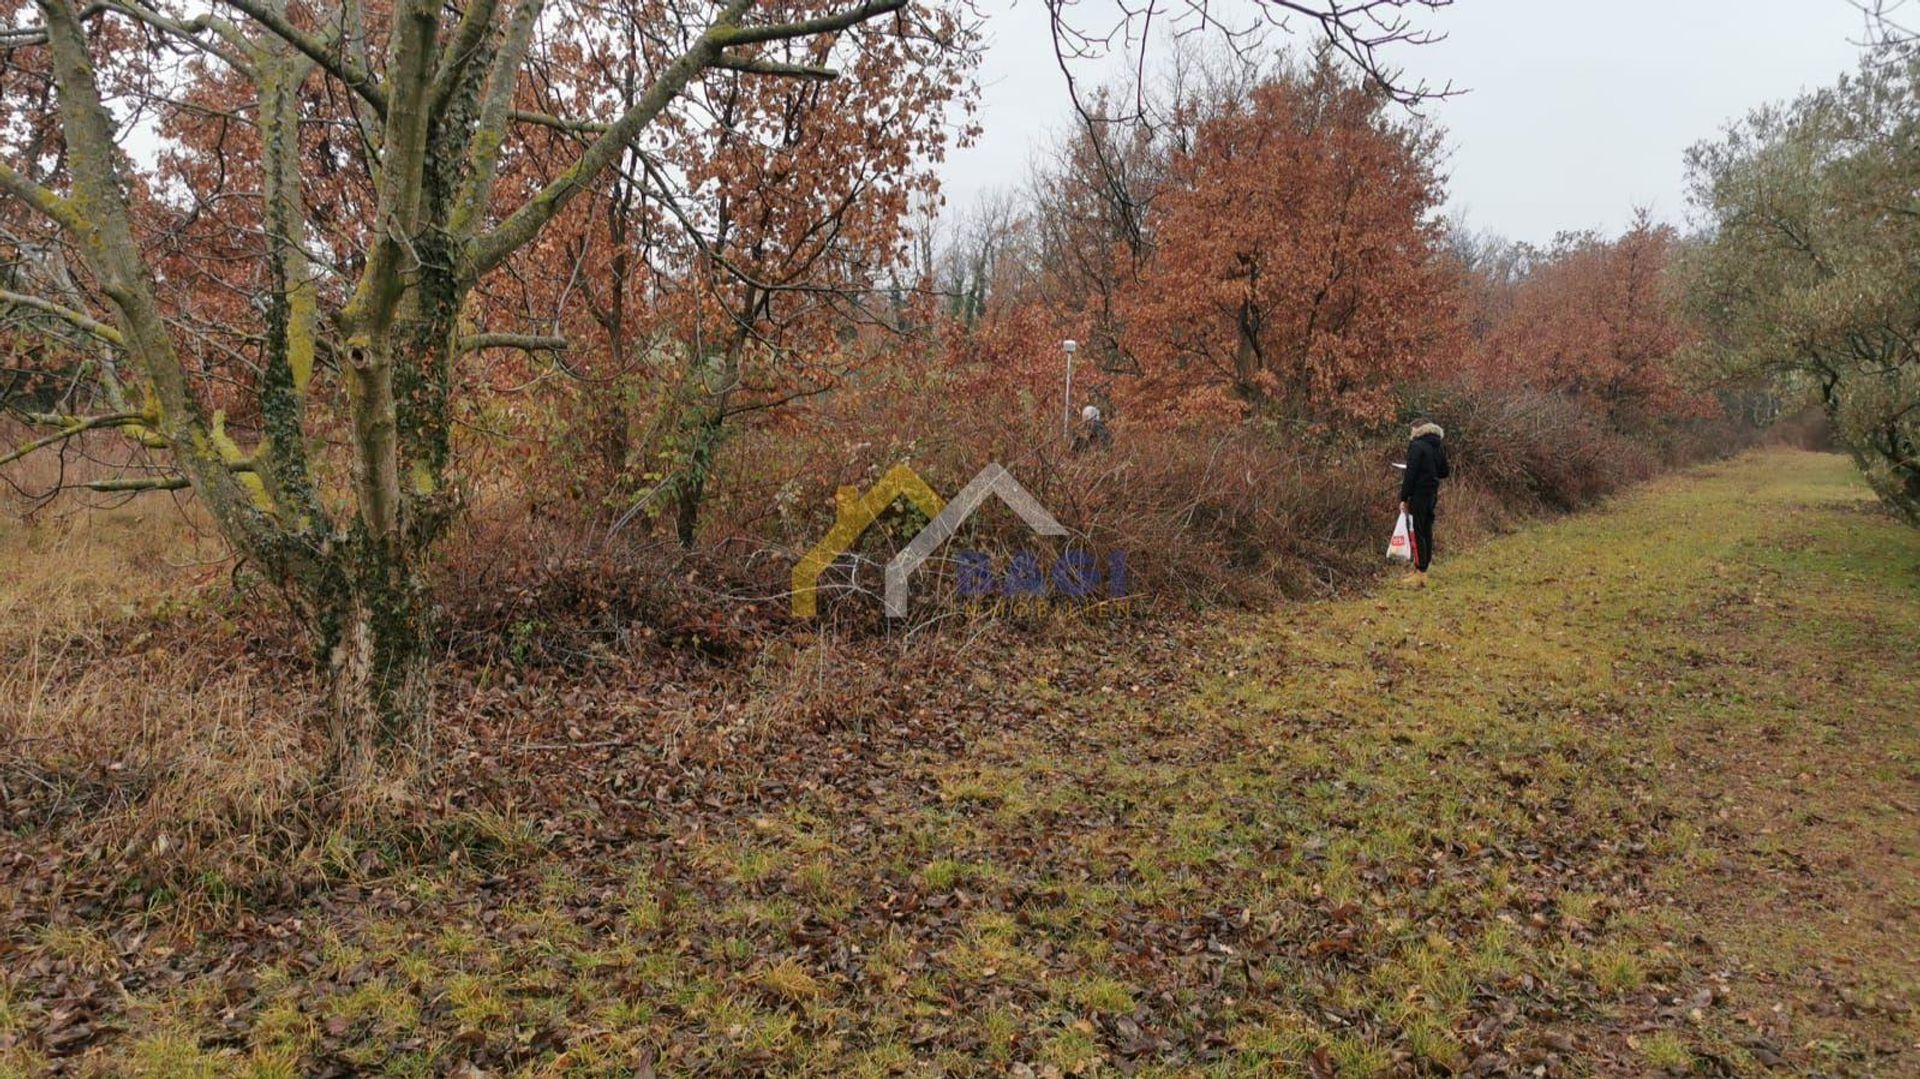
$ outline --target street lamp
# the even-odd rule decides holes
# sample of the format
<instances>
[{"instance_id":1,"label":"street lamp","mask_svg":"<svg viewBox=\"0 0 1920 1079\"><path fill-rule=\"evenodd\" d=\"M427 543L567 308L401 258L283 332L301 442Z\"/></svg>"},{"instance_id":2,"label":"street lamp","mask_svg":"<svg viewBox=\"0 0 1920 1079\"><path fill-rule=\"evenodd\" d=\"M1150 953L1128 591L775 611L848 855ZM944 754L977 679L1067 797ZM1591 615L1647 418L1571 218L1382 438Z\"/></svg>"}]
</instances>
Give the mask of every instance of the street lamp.
<instances>
[{"instance_id":1,"label":"street lamp","mask_svg":"<svg viewBox=\"0 0 1920 1079\"><path fill-rule=\"evenodd\" d=\"M1079 345L1075 340L1067 339L1062 343L1066 356L1066 369L1065 390L1063 402L1063 438L1071 441L1071 394L1073 370L1073 361Z\"/></svg>"}]
</instances>

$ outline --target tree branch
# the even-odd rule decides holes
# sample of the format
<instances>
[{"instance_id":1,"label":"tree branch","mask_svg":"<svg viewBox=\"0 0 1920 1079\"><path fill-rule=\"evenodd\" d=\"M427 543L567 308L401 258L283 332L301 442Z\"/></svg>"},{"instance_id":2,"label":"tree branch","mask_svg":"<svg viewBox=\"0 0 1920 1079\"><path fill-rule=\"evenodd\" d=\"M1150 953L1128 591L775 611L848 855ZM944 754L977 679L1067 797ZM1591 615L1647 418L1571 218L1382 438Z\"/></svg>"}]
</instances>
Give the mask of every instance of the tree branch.
<instances>
[{"instance_id":1,"label":"tree branch","mask_svg":"<svg viewBox=\"0 0 1920 1079\"><path fill-rule=\"evenodd\" d=\"M4 163L0 163L0 190L12 195L42 215L79 234L89 226L86 218L76 210L69 199L33 181Z\"/></svg>"},{"instance_id":2,"label":"tree branch","mask_svg":"<svg viewBox=\"0 0 1920 1079\"><path fill-rule=\"evenodd\" d=\"M176 474L171 476L126 478L89 481L76 485L84 489L100 492L117 493L182 490L192 486L185 475Z\"/></svg>"},{"instance_id":3,"label":"tree branch","mask_svg":"<svg viewBox=\"0 0 1920 1079\"><path fill-rule=\"evenodd\" d=\"M115 125L101 97L87 38L69 0L37 0L46 20L49 52L75 196L59 202L63 212L54 216L68 227L104 295L114 305L125 348L143 370L157 409L151 427L168 441L172 457L225 528L234 544L250 551L262 548L264 519L251 510L248 497L214 451L202 412L156 299L152 273L133 234L128 199L119 175Z\"/></svg>"},{"instance_id":4,"label":"tree branch","mask_svg":"<svg viewBox=\"0 0 1920 1079\"><path fill-rule=\"evenodd\" d=\"M298 29L282 14L258 0L225 0L231 5L304 54L351 89L384 117L387 110L387 97L376 78L349 57L333 55L325 43Z\"/></svg>"},{"instance_id":5,"label":"tree branch","mask_svg":"<svg viewBox=\"0 0 1920 1079\"><path fill-rule=\"evenodd\" d=\"M501 333L481 333L459 338L456 351L464 353L493 348L511 348L529 352L546 351L565 351L571 346L565 337Z\"/></svg>"},{"instance_id":6,"label":"tree branch","mask_svg":"<svg viewBox=\"0 0 1920 1079\"><path fill-rule=\"evenodd\" d=\"M493 229L470 243L465 274L473 281L493 269L534 238L537 233L609 166L697 75L723 60L722 50L732 46L784 40L836 32L903 8L908 0L871 0L858 6L813 19L743 28L737 22L751 7L755 0L730 0L726 7L687 50L662 70L651 87L580 155L579 160Z\"/></svg>"},{"instance_id":7,"label":"tree branch","mask_svg":"<svg viewBox=\"0 0 1920 1079\"><path fill-rule=\"evenodd\" d=\"M38 311L58 318L73 326L115 346L124 346L124 339L118 330L86 315L40 298L0 288L0 304Z\"/></svg>"},{"instance_id":8,"label":"tree branch","mask_svg":"<svg viewBox=\"0 0 1920 1079\"><path fill-rule=\"evenodd\" d=\"M384 335L403 292L400 267L409 259L422 207L421 192L432 118L427 110L439 5L434 0L395 0L390 18L387 71L393 94L387 101L373 238L358 283L340 321L362 335L371 330Z\"/></svg>"},{"instance_id":9,"label":"tree branch","mask_svg":"<svg viewBox=\"0 0 1920 1079\"><path fill-rule=\"evenodd\" d=\"M831 80L838 77L838 71L823 66L799 65L755 58L722 55L712 63L711 67L749 73L823 80Z\"/></svg>"},{"instance_id":10,"label":"tree branch","mask_svg":"<svg viewBox=\"0 0 1920 1079\"><path fill-rule=\"evenodd\" d=\"M488 74L479 110L478 124L467 153L470 168L449 222L449 229L460 239L471 238L484 217L497 177L501 149L505 142L514 92L542 5L540 0L518 0Z\"/></svg>"},{"instance_id":11,"label":"tree branch","mask_svg":"<svg viewBox=\"0 0 1920 1079\"><path fill-rule=\"evenodd\" d=\"M600 122L567 120L544 113L533 111L515 109L508 112L508 118L516 122L531 124L566 132L585 134L597 134L604 133L609 125Z\"/></svg>"},{"instance_id":12,"label":"tree branch","mask_svg":"<svg viewBox=\"0 0 1920 1079\"><path fill-rule=\"evenodd\" d=\"M882 15L900 10L906 6L908 0L871 0L857 7L840 12L794 22L747 27L735 27L722 31L719 46L724 48L747 44L777 41L840 31Z\"/></svg>"},{"instance_id":13,"label":"tree branch","mask_svg":"<svg viewBox=\"0 0 1920 1079\"><path fill-rule=\"evenodd\" d=\"M195 47L218 57L238 71L245 73L252 71L245 57L230 50L236 44L228 34L232 28L216 19L209 13L203 13L185 21L173 19L143 4L132 2L121 3L109 1L88 10L109 10L191 43ZM214 30L230 47L223 49L201 40L199 35L210 29Z\"/></svg>"},{"instance_id":14,"label":"tree branch","mask_svg":"<svg viewBox=\"0 0 1920 1079\"><path fill-rule=\"evenodd\" d=\"M701 71L719 56L723 36L754 0L731 0L715 21L688 49L662 70L651 87L587 148L576 162L490 232L470 242L466 271L467 280L477 280L534 238L540 230L589 185Z\"/></svg>"},{"instance_id":15,"label":"tree branch","mask_svg":"<svg viewBox=\"0 0 1920 1079\"><path fill-rule=\"evenodd\" d=\"M152 418L140 413L128 412L92 417L58 417L45 414L30 414L27 418L35 422L45 423L50 421L60 423L62 429L56 433L31 441L12 451L0 456L0 466L12 463L38 450L64 441L90 430L121 426L149 426Z\"/></svg>"},{"instance_id":16,"label":"tree branch","mask_svg":"<svg viewBox=\"0 0 1920 1079\"><path fill-rule=\"evenodd\" d=\"M430 113L440 113L471 62L479 52L490 30L498 0L471 0L453 34L442 49L428 97Z\"/></svg>"}]
</instances>

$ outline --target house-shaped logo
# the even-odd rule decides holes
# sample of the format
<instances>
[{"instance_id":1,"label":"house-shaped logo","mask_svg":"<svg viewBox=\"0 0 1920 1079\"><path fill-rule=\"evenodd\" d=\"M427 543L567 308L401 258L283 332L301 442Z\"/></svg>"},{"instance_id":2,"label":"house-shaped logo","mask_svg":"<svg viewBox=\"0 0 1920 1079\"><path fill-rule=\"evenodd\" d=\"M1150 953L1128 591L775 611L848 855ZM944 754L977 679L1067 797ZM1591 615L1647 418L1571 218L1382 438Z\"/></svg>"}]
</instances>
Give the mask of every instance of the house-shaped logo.
<instances>
[{"instance_id":1,"label":"house-shaped logo","mask_svg":"<svg viewBox=\"0 0 1920 1079\"><path fill-rule=\"evenodd\" d=\"M885 567L885 609L888 617L901 618L908 612L908 580L922 563L955 535L959 528L990 496L999 497L1036 535L1063 536L1068 532L1001 464L988 464L946 503L904 462L895 466L864 494L849 485L836 491L836 522L827 535L799 560L792 571L792 610L797 617L808 618L817 615L817 578L897 498L904 497L931 519Z\"/></svg>"}]
</instances>

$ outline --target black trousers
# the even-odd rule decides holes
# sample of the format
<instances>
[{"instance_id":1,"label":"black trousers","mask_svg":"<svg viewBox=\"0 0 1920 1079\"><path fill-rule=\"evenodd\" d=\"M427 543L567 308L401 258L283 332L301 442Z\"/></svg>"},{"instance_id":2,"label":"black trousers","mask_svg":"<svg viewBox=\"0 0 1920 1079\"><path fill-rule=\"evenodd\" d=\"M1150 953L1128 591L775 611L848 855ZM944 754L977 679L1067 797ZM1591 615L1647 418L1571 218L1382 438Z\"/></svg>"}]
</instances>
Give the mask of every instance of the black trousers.
<instances>
[{"instance_id":1,"label":"black trousers","mask_svg":"<svg viewBox=\"0 0 1920 1079\"><path fill-rule=\"evenodd\" d=\"M1416 548L1416 568L1423 573L1427 570L1432 557L1434 524L1437 505L1437 492L1425 494L1417 493L1407 500L1413 528Z\"/></svg>"}]
</instances>

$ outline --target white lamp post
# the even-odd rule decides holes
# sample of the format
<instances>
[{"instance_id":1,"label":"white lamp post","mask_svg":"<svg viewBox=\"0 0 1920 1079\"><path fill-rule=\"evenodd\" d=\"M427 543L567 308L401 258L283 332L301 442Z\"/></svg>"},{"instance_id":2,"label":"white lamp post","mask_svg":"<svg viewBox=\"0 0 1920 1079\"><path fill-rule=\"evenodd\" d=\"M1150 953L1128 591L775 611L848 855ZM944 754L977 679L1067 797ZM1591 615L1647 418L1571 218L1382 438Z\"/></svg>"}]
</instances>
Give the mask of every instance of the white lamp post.
<instances>
[{"instance_id":1,"label":"white lamp post","mask_svg":"<svg viewBox=\"0 0 1920 1079\"><path fill-rule=\"evenodd\" d=\"M1078 348L1078 342L1069 338L1062 343L1066 356L1066 368L1065 391L1063 402L1063 438L1071 441L1071 420L1072 416L1071 393L1074 357Z\"/></svg>"}]
</instances>

